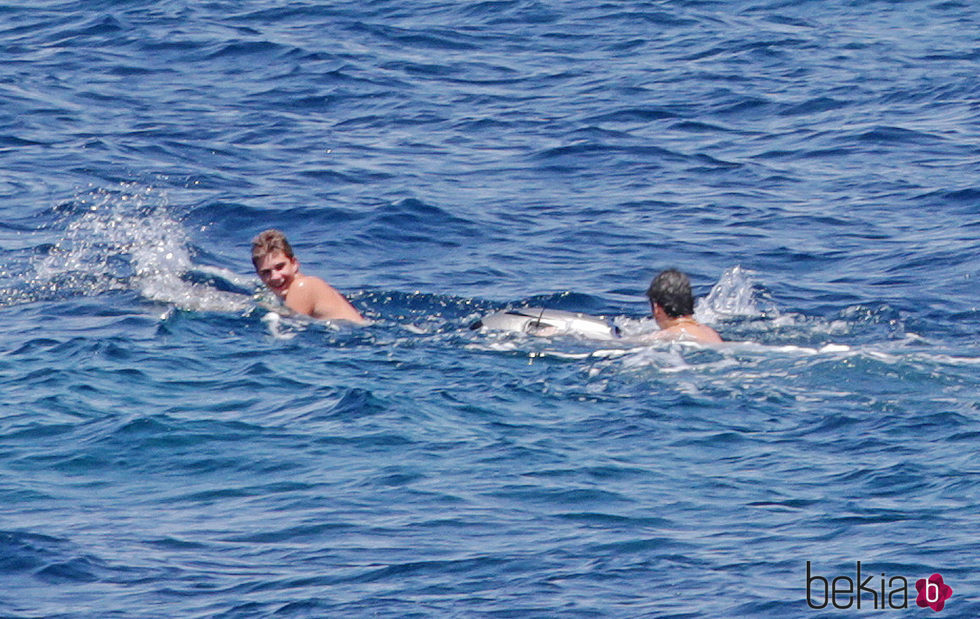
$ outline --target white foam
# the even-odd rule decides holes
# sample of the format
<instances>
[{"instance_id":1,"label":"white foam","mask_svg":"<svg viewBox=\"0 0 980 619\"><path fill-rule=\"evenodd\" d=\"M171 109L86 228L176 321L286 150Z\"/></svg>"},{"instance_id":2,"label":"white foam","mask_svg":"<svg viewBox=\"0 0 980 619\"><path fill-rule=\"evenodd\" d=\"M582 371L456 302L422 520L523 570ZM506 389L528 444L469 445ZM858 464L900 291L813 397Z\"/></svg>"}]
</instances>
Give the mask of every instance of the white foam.
<instances>
[{"instance_id":1,"label":"white foam","mask_svg":"<svg viewBox=\"0 0 980 619\"><path fill-rule=\"evenodd\" d=\"M912 358L929 362L947 365L958 365L967 366L980 365L980 357L969 357L941 354L915 353Z\"/></svg>"},{"instance_id":2,"label":"white foam","mask_svg":"<svg viewBox=\"0 0 980 619\"><path fill-rule=\"evenodd\" d=\"M288 340L296 337L297 331L291 328L290 325L284 324L283 317L277 312L271 311L266 314L261 319L266 325L269 331L270 335L277 339Z\"/></svg>"},{"instance_id":3,"label":"white foam","mask_svg":"<svg viewBox=\"0 0 980 619\"><path fill-rule=\"evenodd\" d=\"M224 278L243 288L254 288L254 282L224 269L194 265L191 258L189 237L181 222L169 212L166 196L150 187L123 185L118 191L96 190L75 198L85 209L67 222L64 233L48 254L35 262L33 284L38 290L73 294L92 295L114 290L136 290L146 299L193 311L243 312L252 306L250 296L220 290L201 284L185 281L182 276L193 270Z\"/></svg>"}]
</instances>

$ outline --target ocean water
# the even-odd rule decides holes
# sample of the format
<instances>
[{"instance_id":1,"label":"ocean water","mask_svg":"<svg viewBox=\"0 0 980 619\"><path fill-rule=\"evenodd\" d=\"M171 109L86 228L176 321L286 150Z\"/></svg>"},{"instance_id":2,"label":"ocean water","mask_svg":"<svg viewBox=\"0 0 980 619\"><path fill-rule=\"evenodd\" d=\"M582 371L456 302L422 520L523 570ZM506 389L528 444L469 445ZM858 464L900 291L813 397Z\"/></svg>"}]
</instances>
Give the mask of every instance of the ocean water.
<instances>
[{"instance_id":1,"label":"ocean water","mask_svg":"<svg viewBox=\"0 0 980 619\"><path fill-rule=\"evenodd\" d=\"M783 617L932 615L916 605L916 579L939 573L954 592L940 616L980 616L977 540L980 535L980 184L980 6L966 1L634 1L184 2L42 0L0 7L0 617L417 617L440 616ZM700 317L729 340L717 348L470 331L473 319L499 309L531 305L603 315L631 335L654 330L643 293L653 274L672 265L692 276ZM249 260L250 238L269 226L288 233L306 272L326 278L372 320L365 329L271 318ZM875 593L829 595L823 583L856 576L857 561Z\"/></svg>"}]
</instances>

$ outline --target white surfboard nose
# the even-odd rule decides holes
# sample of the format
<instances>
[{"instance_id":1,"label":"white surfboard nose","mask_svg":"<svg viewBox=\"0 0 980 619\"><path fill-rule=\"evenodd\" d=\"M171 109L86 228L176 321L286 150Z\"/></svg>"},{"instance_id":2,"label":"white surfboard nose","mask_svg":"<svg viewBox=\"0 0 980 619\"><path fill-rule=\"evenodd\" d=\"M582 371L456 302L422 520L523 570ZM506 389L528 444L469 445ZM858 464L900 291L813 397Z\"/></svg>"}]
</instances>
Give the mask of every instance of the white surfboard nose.
<instances>
[{"instance_id":1,"label":"white surfboard nose","mask_svg":"<svg viewBox=\"0 0 980 619\"><path fill-rule=\"evenodd\" d=\"M608 340L619 337L619 329L604 319L580 313L529 307L506 310L487 315L470 325L470 329L484 329L496 331L522 332L527 334L545 337L556 335L576 335L593 339Z\"/></svg>"}]
</instances>

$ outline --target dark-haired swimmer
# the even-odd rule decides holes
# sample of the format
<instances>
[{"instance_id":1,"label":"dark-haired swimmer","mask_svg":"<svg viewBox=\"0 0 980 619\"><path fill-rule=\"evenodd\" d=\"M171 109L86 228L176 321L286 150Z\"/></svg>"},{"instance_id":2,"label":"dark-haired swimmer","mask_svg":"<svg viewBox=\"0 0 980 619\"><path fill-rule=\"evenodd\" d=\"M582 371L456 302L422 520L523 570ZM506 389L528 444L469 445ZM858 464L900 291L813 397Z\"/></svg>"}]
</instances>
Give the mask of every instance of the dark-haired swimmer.
<instances>
[{"instance_id":1,"label":"dark-haired swimmer","mask_svg":"<svg viewBox=\"0 0 980 619\"><path fill-rule=\"evenodd\" d=\"M673 339L695 341L701 343L719 343L723 341L714 329L698 322L693 318L694 308L694 300L689 279L686 275L675 269L669 269L662 272L654 278L646 292L650 302L654 318L661 330L650 335L651 339Z\"/></svg>"},{"instance_id":2,"label":"dark-haired swimmer","mask_svg":"<svg viewBox=\"0 0 980 619\"><path fill-rule=\"evenodd\" d=\"M366 322L362 315L354 308L344 296L322 279L300 273L299 261L295 258L292 248L281 231L270 229L259 234L252 240L252 259L256 272L264 284L292 311L319 319L332 320L344 320L360 324Z\"/></svg>"}]
</instances>

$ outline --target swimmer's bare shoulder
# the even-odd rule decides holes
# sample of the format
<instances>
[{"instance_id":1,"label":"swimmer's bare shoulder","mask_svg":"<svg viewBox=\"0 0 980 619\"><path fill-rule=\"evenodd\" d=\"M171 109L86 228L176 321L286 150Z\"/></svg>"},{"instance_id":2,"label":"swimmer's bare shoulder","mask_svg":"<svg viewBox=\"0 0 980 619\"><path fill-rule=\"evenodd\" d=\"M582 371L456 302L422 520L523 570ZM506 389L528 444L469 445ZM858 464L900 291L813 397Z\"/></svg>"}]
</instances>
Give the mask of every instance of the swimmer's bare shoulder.
<instances>
[{"instance_id":1,"label":"swimmer's bare shoulder","mask_svg":"<svg viewBox=\"0 0 980 619\"><path fill-rule=\"evenodd\" d=\"M305 275L299 275L291 285L284 301L286 306L293 311L323 320L345 320L358 324L365 324L366 320L346 299L343 295L320 277Z\"/></svg>"},{"instance_id":2,"label":"swimmer's bare shoulder","mask_svg":"<svg viewBox=\"0 0 980 619\"><path fill-rule=\"evenodd\" d=\"M687 320L683 323L665 327L658 331L641 336L641 340L654 342L665 341L680 341L695 342L703 344L716 344L725 342L713 328L691 320Z\"/></svg>"},{"instance_id":3,"label":"swimmer's bare shoulder","mask_svg":"<svg viewBox=\"0 0 980 619\"><path fill-rule=\"evenodd\" d=\"M723 341L719 334L711 327L698 323L677 325L660 331L654 334L654 339L667 340L674 340L672 339L692 341L705 344L713 344L722 343Z\"/></svg>"}]
</instances>

